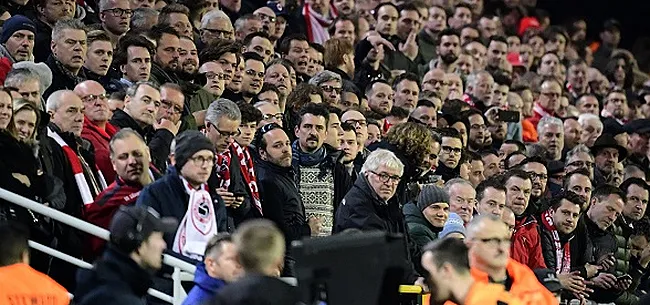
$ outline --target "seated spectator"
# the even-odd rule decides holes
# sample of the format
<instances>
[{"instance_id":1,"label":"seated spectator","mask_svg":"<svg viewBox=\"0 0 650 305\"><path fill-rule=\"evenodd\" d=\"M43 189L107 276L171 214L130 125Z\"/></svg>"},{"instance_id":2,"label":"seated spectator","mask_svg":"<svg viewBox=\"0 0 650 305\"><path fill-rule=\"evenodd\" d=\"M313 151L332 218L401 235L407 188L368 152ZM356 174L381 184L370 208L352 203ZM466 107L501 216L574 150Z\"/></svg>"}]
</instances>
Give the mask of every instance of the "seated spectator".
<instances>
[{"instance_id":1,"label":"seated spectator","mask_svg":"<svg viewBox=\"0 0 650 305\"><path fill-rule=\"evenodd\" d=\"M197 264L194 279L195 286L191 289L182 304L186 305L201 304L211 299L226 285L239 279L243 272L242 268L238 260L238 255L237 250L233 241L231 235L223 233L214 236L207 244L203 262Z\"/></svg>"},{"instance_id":2,"label":"seated spectator","mask_svg":"<svg viewBox=\"0 0 650 305\"><path fill-rule=\"evenodd\" d=\"M423 248L428 243L438 238L438 234L442 229L449 216L449 196L443 189L433 185L425 185L420 192L415 202L407 203L402 210L404 214L409 236L415 242L419 248Z\"/></svg>"},{"instance_id":3,"label":"seated spectator","mask_svg":"<svg viewBox=\"0 0 650 305\"><path fill-rule=\"evenodd\" d=\"M476 191L470 182L461 178L455 178L445 182L445 191L449 196L450 213L455 213L464 221L464 225L470 222L476 207Z\"/></svg>"},{"instance_id":4,"label":"seated spectator","mask_svg":"<svg viewBox=\"0 0 650 305\"><path fill-rule=\"evenodd\" d=\"M7 58L11 64L22 61L33 61L34 40L36 32L36 27L32 20L22 15L15 15L4 22L0 36L0 58Z\"/></svg>"},{"instance_id":5,"label":"seated spectator","mask_svg":"<svg viewBox=\"0 0 650 305\"><path fill-rule=\"evenodd\" d=\"M479 215L485 215L490 214L500 218L504 211L506 204L506 190L499 176L485 180L476 186L476 201L477 203L476 210Z\"/></svg>"},{"instance_id":6,"label":"seated spectator","mask_svg":"<svg viewBox=\"0 0 650 305\"><path fill-rule=\"evenodd\" d=\"M254 104L254 107L259 110L262 114L262 120L259 122L258 127L261 127L271 123L279 124L277 125L282 126L283 122L283 114L277 106L269 102L261 101Z\"/></svg>"},{"instance_id":7,"label":"seated spectator","mask_svg":"<svg viewBox=\"0 0 650 305\"><path fill-rule=\"evenodd\" d=\"M465 232L464 221L455 213L450 213L448 218L443 227L443 229L440 233L439 237L442 239L445 238L464 239L466 234Z\"/></svg>"},{"instance_id":8,"label":"seated spectator","mask_svg":"<svg viewBox=\"0 0 650 305\"><path fill-rule=\"evenodd\" d=\"M149 81L151 70L151 57L155 50L153 43L143 36L137 35L128 35L120 39L115 52L114 65L118 67L122 73L121 79L117 80L112 80L111 84L115 84L116 91L125 91L135 83L143 81Z\"/></svg>"},{"instance_id":9,"label":"seated spectator","mask_svg":"<svg viewBox=\"0 0 650 305\"><path fill-rule=\"evenodd\" d=\"M29 235L26 230L4 221L0 223L0 265L0 285L2 289L0 292L0 302L7 304L15 302L25 303L30 302L37 302L60 305L66 305L70 303L70 298L65 288L46 275L30 267L30 258L28 242Z\"/></svg>"},{"instance_id":10,"label":"seated spectator","mask_svg":"<svg viewBox=\"0 0 650 305\"><path fill-rule=\"evenodd\" d=\"M176 220L168 218L160 218L156 212L144 207L121 207L111 221L109 246L102 257L93 268L80 271L79 276L79 287L74 291L75 303L80 305L93 304L145 304L144 299L152 282L152 275L162 267L162 255L167 245L163 238L163 234L173 232L176 225Z\"/></svg>"},{"instance_id":11,"label":"seated spectator","mask_svg":"<svg viewBox=\"0 0 650 305\"><path fill-rule=\"evenodd\" d=\"M43 93L43 98L47 99L53 92L64 89L71 90L85 78L81 72L84 63L86 59L86 40L87 38L84 26L79 20L62 20L57 22L52 31L52 40L51 44L52 53L47 59L46 63L52 72L52 84Z\"/></svg>"}]
</instances>

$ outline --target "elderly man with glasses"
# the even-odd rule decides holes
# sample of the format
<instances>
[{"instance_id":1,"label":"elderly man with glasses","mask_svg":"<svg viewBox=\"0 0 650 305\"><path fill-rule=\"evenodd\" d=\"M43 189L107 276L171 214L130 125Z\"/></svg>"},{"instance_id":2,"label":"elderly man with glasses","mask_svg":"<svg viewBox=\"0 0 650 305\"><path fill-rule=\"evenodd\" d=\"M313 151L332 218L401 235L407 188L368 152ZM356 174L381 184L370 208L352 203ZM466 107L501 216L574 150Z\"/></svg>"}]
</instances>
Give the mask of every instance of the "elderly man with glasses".
<instances>
[{"instance_id":1,"label":"elderly man with glasses","mask_svg":"<svg viewBox=\"0 0 650 305\"><path fill-rule=\"evenodd\" d=\"M102 29L107 33L111 40L112 45L116 46L119 40L130 28L130 22L133 11L130 7L129 0L101 0L99 3L100 17Z\"/></svg>"}]
</instances>

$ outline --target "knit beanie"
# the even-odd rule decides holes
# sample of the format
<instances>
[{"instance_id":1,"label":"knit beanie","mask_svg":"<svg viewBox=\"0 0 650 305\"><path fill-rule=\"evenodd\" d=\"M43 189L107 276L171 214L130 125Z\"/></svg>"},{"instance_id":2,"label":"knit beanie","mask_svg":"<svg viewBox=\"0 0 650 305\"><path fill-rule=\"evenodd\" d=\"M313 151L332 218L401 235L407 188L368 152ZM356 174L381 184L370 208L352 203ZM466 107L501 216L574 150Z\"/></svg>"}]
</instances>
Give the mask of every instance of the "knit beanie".
<instances>
[{"instance_id":1,"label":"knit beanie","mask_svg":"<svg viewBox=\"0 0 650 305\"><path fill-rule=\"evenodd\" d=\"M450 213L448 219L445 223L442 230L439 235L439 238L443 238L452 233L461 233L464 237L465 235L465 231L464 222L457 213Z\"/></svg>"},{"instance_id":2,"label":"knit beanie","mask_svg":"<svg viewBox=\"0 0 650 305\"><path fill-rule=\"evenodd\" d=\"M176 169L180 171L182 168L195 153L205 149L215 153L214 147L208 138L200 132L195 130L187 130L177 136L175 140L176 144L174 154Z\"/></svg>"},{"instance_id":3,"label":"knit beanie","mask_svg":"<svg viewBox=\"0 0 650 305\"><path fill-rule=\"evenodd\" d=\"M2 31L0 34L0 43L4 43L17 31L22 30L26 30L31 31L36 36L36 27L33 21L26 17L22 15L15 15L5 21L2 27Z\"/></svg>"},{"instance_id":4,"label":"knit beanie","mask_svg":"<svg viewBox=\"0 0 650 305\"><path fill-rule=\"evenodd\" d=\"M417 205L421 212L429 206L436 203L449 203L449 197L447 193L441 188L437 186L433 185L425 185L420 192L417 198Z\"/></svg>"}]
</instances>

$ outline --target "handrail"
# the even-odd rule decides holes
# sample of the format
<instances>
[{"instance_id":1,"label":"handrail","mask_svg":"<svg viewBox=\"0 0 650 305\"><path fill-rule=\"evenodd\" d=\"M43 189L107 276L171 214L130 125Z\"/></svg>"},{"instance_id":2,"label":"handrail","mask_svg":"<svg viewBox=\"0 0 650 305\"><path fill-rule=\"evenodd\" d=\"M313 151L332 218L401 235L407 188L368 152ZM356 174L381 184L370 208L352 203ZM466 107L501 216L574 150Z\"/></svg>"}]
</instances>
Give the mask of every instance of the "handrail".
<instances>
[{"instance_id":1,"label":"handrail","mask_svg":"<svg viewBox=\"0 0 650 305\"><path fill-rule=\"evenodd\" d=\"M39 214L48 216L48 217L87 233L105 240L109 240L109 231L100 227L82 220L59 211L40 203L34 201L1 188L0 189L0 198L21 206ZM163 263L173 267L177 267L182 271L193 274L197 268L191 264L167 254L163 254Z\"/></svg>"}]
</instances>

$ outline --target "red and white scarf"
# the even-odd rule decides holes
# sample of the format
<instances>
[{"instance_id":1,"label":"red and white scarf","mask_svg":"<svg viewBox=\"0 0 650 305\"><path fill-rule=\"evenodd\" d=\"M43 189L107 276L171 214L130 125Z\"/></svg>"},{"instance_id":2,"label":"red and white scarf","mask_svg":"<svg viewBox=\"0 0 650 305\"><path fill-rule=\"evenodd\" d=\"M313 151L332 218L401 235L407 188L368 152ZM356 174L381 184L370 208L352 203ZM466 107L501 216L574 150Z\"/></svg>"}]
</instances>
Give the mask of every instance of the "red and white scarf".
<instances>
[{"instance_id":1,"label":"red and white scarf","mask_svg":"<svg viewBox=\"0 0 650 305\"><path fill-rule=\"evenodd\" d=\"M73 149L61 138L59 134L48 128L47 131L49 137L55 140L56 143L60 145L71 165L75 180L84 205L88 205L93 203L95 198L101 191L107 187L106 182L100 170L96 170L99 180L95 182L94 173L88 173L92 180L91 182L94 186L93 188L98 194L94 194L84 174L83 167L84 163L88 169L89 168L85 161L77 155Z\"/></svg>"},{"instance_id":2,"label":"red and white scarf","mask_svg":"<svg viewBox=\"0 0 650 305\"><path fill-rule=\"evenodd\" d=\"M550 112L537 103L535 103L533 109L533 111L539 115L540 117L549 116L554 117L552 116L556 116Z\"/></svg>"},{"instance_id":3,"label":"red and white scarf","mask_svg":"<svg viewBox=\"0 0 650 305\"><path fill-rule=\"evenodd\" d=\"M330 36L327 30L331 24L333 19L337 17L336 11L330 9L330 15L331 19L324 16L315 11L309 4L305 3L303 9L302 13L305 19L306 24L307 28L307 35L310 42L321 44L330 39Z\"/></svg>"},{"instance_id":4,"label":"red and white scarf","mask_svg":"<svg viewBox=\"0 0 650 305\"><path fill-rule=\"evenodd\" d=\"M472 99L470 95L466 93L464 93L462 97L462 100L468 104L473 107L475 107L475 104Z\"/></svg>"},{"instance_id":5,"label":"red and white scarf","mask_svg":"<svg viewBox=\"0 0 650 305\"><path fill-rule=\"evenodd\" d=\"M207 184L203 184L198 190L191 186L189 182L180 176L183 185L189 197L188 207L186 213L180 223L173 242L173 251L193 259L202 260L207 244L212 237L218 233L217 228L216 214L213 201L208 190Z\"/></svg>"},{"instance_id":6,"label":"red and white scarf","mask_svg":"<svg viewBox=\"0 0 650 305\"><path fill-rule=\"evenodd\" d=\"M240 171L251 193L252 202L257 210L262 214L262 207L252 159L247 147L243 147L234 141L226 151L216 156L215 170L220 178L219 181L219 186L226 189L230 186L231 180L230 170L232 155L232 150L236 153L240 163Z\"/></svg>"},{"instance_id":7,"label":"red and white scarf","mask_svg":"<svg viewBox=\"0 0 650 305\"><path fill-rule=\"evenodd\" d=\"M547 230L551 232L556 253L556 273L560 274L563 273L569 273L571 268L570 243L566 242L563 247L560 240L559 234L553 222L551 211L552 210L548 210L542 213L541 221L543 225Z\"/></svg>"}]
</instances>

